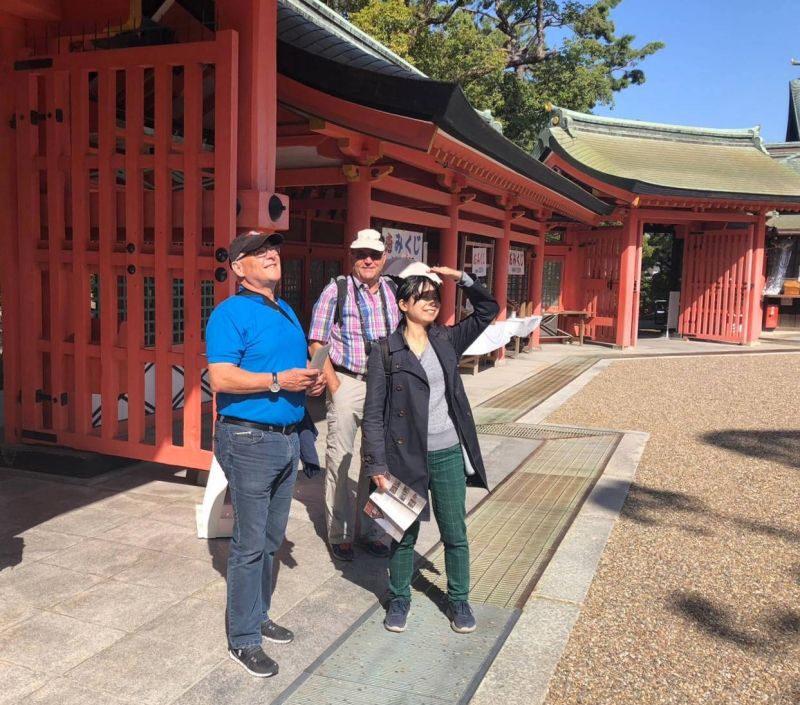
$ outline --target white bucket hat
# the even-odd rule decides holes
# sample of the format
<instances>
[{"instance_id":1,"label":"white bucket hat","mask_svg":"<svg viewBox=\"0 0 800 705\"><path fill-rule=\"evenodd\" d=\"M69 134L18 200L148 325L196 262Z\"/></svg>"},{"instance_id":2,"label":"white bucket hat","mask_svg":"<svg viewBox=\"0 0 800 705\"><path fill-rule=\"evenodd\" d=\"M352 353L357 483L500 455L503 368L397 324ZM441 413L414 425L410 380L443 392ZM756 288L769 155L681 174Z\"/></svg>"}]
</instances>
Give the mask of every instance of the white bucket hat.
<instances>
[{"instance_id":1,"label":"white bucket hat","mask_svg":"<svg viewBox=\"0 0 800 705\"><path fill-rule=\"evenodd\" d=\"M356 238L349 247L353 250L358 249L371 249L377 252L385 252L385 244L383 236L377 231L373 229L364 229L357 232Z\"/></svg>"},{"instance_id":2,"label":"white bucket hat","mask_svg":"<svg viewBox=\"0 0 800 705\"><path fill-rule=\"evenodd\" d=\"M422 262L417 261L408 265L400 272L398 276L404 279L413 276L422 276L427 278L437 284L442 284L442 280L436 273L432 272L428 266Z\"/></svg>"}]
</instances>

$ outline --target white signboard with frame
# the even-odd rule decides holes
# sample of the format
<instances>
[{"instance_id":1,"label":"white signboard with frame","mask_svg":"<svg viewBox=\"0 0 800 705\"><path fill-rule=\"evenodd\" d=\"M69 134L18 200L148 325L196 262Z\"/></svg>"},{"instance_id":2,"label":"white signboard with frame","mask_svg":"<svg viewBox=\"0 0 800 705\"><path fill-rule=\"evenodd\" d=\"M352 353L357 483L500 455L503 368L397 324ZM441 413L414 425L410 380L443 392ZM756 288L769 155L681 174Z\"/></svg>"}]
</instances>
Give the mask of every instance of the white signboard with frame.
<instances>
[{"instance_id":1,"label":"white signboard with frame","mask_svg":"<svg viewBox=\"0 0 800 705\"><path fill-rule=\"evenodd\" d=\"M405 258L417 261L424 261L426 252L423 241L423 233L383 227L382 233L387 246L386 251L387 259L401 258Z\"/></svg>"},{"instance_id":2,"label":"white signboard with frame","mask_svg":"<svg viewBox=\"0 0 800 705\"><path fill-rule=\"evenodd\" d=\"M525 271L525 253L523 250L515 249L509 249L508 274L511 275L524 275Z\"/></svg>"},{"instance_id":3,"label":"white signboard with frame","mask_svg":"<svg viewBox=\"0 0 800 705\"><path fill-rule=\"evenodd\" d=\"M487 270L487 249L479 247L472 247L472 274L479 277L486 276Z\"/></svg>"}]
</instances>

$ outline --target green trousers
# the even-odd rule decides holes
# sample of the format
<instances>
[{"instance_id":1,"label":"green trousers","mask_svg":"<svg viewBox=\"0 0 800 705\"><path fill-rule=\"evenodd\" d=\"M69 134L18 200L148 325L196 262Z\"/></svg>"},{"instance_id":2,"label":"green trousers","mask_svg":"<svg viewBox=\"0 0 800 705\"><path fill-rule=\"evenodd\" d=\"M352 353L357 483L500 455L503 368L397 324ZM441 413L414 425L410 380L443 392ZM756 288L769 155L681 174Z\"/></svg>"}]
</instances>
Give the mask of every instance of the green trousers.
<instances>
[{"instance_id":1,"label":"green trousers","mask_svg":"<svg viewBox=\"0 0 800 705\"><path fill-rule=\"evenodd\" d=\"M429 452L427 456L428 475L432 509L438 525L444 549L448 599L452 601L468 601L470 583L469 566L469 550L465 518L466 481L464 461L460 444L450 448ZM389 575L390 596L411 599L410 587L413 571L414 547L419 533L420 523L418 519L408 529L400 542L392 541L390 552Z\"/></svg>"}]
</instances>

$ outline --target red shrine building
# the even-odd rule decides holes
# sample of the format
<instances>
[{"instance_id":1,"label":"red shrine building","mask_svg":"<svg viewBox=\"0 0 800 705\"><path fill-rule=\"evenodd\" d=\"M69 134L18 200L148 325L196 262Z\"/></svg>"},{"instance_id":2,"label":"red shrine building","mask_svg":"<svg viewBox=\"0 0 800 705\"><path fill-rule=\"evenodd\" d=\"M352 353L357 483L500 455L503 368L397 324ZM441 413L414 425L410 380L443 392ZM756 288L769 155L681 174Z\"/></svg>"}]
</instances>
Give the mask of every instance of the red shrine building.
<instances>
[{"instance_id":1,"label":"red shrine building","mask_svg":"<svg viewBox=\"0 0 800 705\"><path fill-rule=\"evenodd\" d=\"M771 211L800 212L800 176L766 154L755 131L719 131L607 120L556 109L536 156L523 152L469 104L459 86L430 79L315 0L109 0L100 4L59 0L9 0L0 11L0 109L0 207L6 226L1 233L5 441L45 443L208 470L211 460L211 397L205 377L204 328L211 309L233 291L226 248L238 229L278 230L284 233L282 294L305 323L323 285L348 268L347 248L356 231L370 226L392 235L396 253L473 271L485 281L505 309L583 311L589 339L623 347L636 345L643 231L651 224L672 224L684 246L679 331L684 336L746 344L756 340L761 330L765 223ZM445 289L442 318L452 322L461 310L452 288Z\"/></svg>"}]
</instances>

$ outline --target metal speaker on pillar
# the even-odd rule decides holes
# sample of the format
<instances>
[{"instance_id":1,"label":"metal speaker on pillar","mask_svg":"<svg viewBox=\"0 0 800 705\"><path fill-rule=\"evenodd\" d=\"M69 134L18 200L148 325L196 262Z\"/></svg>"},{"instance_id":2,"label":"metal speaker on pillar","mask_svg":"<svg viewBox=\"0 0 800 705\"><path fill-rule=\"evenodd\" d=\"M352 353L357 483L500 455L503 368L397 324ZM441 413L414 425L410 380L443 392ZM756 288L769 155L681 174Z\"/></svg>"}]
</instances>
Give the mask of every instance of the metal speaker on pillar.
<instances>
[{"instance_id":1,"label":"metal speaker on pillar","mask_svg":"<svg viewBox=\"0 0 800 705\"><path fill-rule=\"evenodd\" d=\"M285 210L285 207L282 201L278 196L273 194L269 199L268 204L268 214L271 220L274 222L278 221Z\"/></svg>"}]
</instances>

